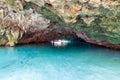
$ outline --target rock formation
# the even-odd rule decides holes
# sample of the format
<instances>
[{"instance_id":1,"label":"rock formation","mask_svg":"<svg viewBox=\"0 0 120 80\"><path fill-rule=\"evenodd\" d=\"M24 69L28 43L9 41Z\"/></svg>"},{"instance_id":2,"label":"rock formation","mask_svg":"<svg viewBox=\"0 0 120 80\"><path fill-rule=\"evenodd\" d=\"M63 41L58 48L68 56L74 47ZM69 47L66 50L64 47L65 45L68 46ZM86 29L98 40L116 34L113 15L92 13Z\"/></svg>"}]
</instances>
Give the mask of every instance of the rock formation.
<instances>
[{"instance_id":1,"label":"rock formation","mask_svg":"<svg viewBox=\"0 0 120 80\"><path fill-rule=\"evenodd\" d=\"M56 26L50 26L53 25L57 25L65 29L66 33L67 34L73 32L80 38L86 41L87 42L98 45L111 48L120 49L120 1L118 0L70 0L1 0L0 3L0 15L2 22L7 21L11 21L11 22L16 24L17 28L20 28L14 32L13 31L14 26L10 26L10 24L8 28L7 24L0 23L1 30L0 31L1 32L0 36L7 35L7 32L2 31L7 29L9 33L13 35L17 35L14 40L14 42L11 42L11 40L8 36L0 37L0 43L1 45L5 44L9 45L8 44L12 46L18 43L26 43L21 40L23 40L27 42L27 43L34 42L40 42L41 39L44 43L44 41L48 41L55 38L49 38L56 33L56 37L58 37L59 27L56 28ZM40 36L44 36L45 37L40 37ZM5 27L3 26L7 26L7 28ZM29 36L25 36L29 34ZM69 29L70 31L66 30ZM10 15L13 14L15 15ZM52 32L50 31L53 30Z\"/></svg>"}]
</instances>

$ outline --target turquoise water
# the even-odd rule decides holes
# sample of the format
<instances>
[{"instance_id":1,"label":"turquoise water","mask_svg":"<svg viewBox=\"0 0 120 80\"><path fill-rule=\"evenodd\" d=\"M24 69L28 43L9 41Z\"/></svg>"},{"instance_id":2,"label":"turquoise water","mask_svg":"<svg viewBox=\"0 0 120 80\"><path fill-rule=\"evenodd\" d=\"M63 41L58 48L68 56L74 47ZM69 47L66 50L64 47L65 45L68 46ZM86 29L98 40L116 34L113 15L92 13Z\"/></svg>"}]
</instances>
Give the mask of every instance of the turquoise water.
<instances>
[{"instance_id":1,"label":"turquoise water","mask_svg":"<svg viewBox=\"0 0 120 80\"><path fill-rule=\"evenodd\" d=\"M120 51L115 51L107 49L101 48L91 45L84 43L82 43L78 45L73 45L65 47L54 47L50 45L28 45L12 47L1 47L0 50L0 80L120 80Z\"/></svg>"}]
</instances>

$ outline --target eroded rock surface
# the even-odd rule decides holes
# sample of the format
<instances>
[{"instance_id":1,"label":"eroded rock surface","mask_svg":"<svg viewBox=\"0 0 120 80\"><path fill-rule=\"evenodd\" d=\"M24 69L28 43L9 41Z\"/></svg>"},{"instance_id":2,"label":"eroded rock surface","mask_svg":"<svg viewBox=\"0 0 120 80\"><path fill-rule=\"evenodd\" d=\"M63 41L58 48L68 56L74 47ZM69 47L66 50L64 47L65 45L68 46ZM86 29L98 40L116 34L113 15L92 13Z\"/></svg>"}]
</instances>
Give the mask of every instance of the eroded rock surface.
<instances>
[{"instance_id":1,"label":"eroded rock surface","mask_svg":"<svg viewBox=\"0 0 120 80\"><path fill-rule=\"evenodd\" d=\"M0 17L4 20L9 20L18 24L16 25L19 26L22 31L23 31L24 35L22 33L22 37L20 39L16 39L14 43L17 43L18 40L19 42L18 43L24 43L22 40L26 41L25 42L25 43L36 42L34 41L40 42L41 39L41 42L47 41L61 36L63 36L61 35L59 36L59 28L55 29L53 28L49 28L51 24L58 25L59 25L65 28L67 27L68 28L77 35L78 35L78 37L83 39L87 42L98 45L104 46L106 47L120 49L120 1L118 0L71 0L1 0L0 11ZM0 42L3 44L10 40L9 37L2 38ZM37 29L35 32L31 33L30 29ZM8 28L7 30L11 30L9 31L11 35L13 30ZM16 16L11 16L10 14L14 14ZM1 35L3 36L2 30L1 28ZM64 34L63 35L64 37L69 31ZM2 27L4 26L2 25L1 25ZM27 34L27 38L26 36Z\"/></svg>"}]
</instances>

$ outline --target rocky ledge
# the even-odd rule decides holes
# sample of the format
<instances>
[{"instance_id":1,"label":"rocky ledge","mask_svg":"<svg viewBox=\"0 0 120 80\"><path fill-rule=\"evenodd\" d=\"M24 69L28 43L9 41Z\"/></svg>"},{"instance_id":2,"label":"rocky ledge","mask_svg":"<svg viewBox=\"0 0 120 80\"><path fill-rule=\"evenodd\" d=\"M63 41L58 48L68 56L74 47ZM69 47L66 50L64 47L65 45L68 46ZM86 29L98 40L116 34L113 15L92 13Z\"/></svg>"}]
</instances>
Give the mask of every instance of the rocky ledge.
<instances>
[{"instance_id":1,"label":"rocky ledge","mask_svg":"<svg viewBox=\"0 0 120 80\"><path fill-rule=\"evenodd\" d=\"M89 43L92 44L102 47L106 47L107 48L116 50L120 50L120 44L112 44L106 41L99 41L93 40L85 33L81 33L77 34L77 36Z\"/></svg>"},{"instance_id":2,"label":"rocky ledge","mask_svg":"<svg viewBox=\"0 0 120 80\"><path fill-rule=\"evenodd\" d=\"M93 40L85 33L81 33L77 34L74 32L70 30L68 30L61 28L50 28L52 29L41 30L37 30L36 32L36 30L32 32L28 33L24 35L23 36L18 42L18 44L23 44L38 43L42 43L52 41L50 40L65 39L72 40L78 38L82 39L87 42L91 44L97 45L103 47L110 48L111 49L120 50L120 44L112 44L105 41L97 41Z\"/></svg>"}]
</instances>

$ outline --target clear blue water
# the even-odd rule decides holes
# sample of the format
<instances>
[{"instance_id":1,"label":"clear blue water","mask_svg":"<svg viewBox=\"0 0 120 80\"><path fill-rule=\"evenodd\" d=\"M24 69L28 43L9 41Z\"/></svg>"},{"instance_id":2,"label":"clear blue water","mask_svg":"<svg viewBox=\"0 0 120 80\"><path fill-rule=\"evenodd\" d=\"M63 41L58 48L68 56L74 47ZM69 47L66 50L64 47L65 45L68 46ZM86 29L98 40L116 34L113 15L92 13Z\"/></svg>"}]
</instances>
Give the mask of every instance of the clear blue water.
<instances>
[{"instance_id":1,"label":"clear blue water","mask_svg":"<svg viewBox=\"0 0 120 80\"><path fill-rule=\"evenodd\" d=\"M115 51L107 49L101 48L91 45L83 43L82 44L69 46L60 48L51 46L49 45L28 45L12 47L0 47L0 80L120 80L120 51Z\"/></svg>"}]
</instances>

